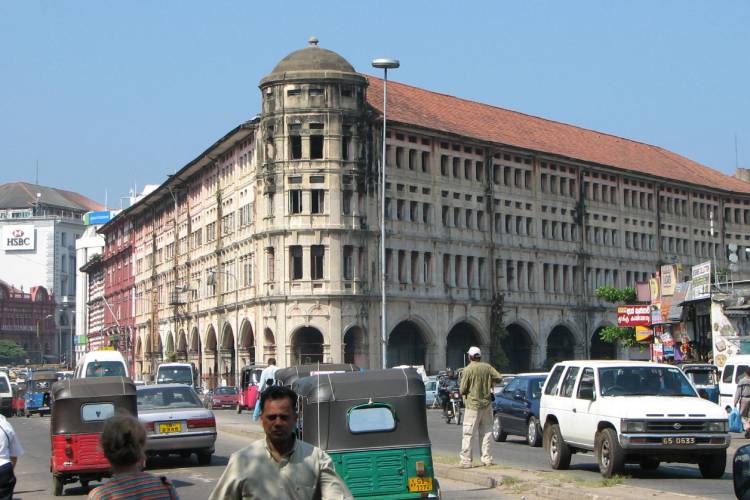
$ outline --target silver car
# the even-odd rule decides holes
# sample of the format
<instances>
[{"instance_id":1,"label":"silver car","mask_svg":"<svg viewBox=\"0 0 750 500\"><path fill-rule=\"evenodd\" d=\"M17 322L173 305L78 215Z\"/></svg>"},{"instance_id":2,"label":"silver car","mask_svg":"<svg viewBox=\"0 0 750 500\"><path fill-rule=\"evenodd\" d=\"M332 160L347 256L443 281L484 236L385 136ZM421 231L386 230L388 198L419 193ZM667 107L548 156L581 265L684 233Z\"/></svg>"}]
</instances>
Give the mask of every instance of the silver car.
<instances>
[{"instance_id":1,"label":"silver car","mask_svg":"<svg viewBox=\"0 0 750 500\"><path fill-rule=\"evenodd\" d=\"M217 436L215 416L211 410L204 408L193 388L182 384L160 384L156 385L137 387L138 418L145 426L147 432L146 453L150 456L156 455L165 456L171 454L178 454L185 458L189 457L191 453L196 453L199 464L204 465L210 464Z\"/></svg>"}]
</instances>

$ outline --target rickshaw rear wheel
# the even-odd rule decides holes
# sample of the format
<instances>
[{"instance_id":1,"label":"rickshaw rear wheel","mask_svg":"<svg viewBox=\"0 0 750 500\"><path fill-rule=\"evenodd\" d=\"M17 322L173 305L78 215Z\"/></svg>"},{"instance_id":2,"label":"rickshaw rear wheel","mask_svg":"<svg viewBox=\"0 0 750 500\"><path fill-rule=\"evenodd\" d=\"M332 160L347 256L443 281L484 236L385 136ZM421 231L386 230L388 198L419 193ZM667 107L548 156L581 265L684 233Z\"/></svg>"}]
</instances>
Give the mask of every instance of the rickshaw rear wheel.
<instances>
[{"instance_id":1,"label":"rickshaw rear wheel","mask_svg":"<svg viewBox=\"0 0 750 500\"><path fill-rule=\"evenodd\" d=\"M53 475L53 490L54 496L61 496L63 492L63 488L64 482L62 476Z\"/></svg>"},{"instance_id":2,"label":"rickshaw rear wheel","mask_svg":"<svg viewBox=\"0 0 750 500\"><path fill-rule=\"evenodd\" d=\"M88 480L81 480L80 482L82 487L86 489L88 489L90 481Z\"/></svg>"}]
</instances>

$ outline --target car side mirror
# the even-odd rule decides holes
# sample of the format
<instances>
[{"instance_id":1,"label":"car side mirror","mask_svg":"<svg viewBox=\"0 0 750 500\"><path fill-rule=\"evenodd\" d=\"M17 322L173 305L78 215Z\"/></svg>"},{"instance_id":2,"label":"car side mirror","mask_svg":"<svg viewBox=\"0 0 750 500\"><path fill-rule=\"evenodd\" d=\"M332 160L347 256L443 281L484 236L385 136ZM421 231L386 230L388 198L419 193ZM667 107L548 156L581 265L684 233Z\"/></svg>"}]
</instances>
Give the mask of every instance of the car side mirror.
<instances>
[{"instance_id":1,"label":"car side mirror","mask_svg":"<svg viewBox=\"0 0 750 500\"><path fill-rule=\"evenodd\" d=\"M581 399L593 401L595 398L594 393L594 389L593 385L590 386L588 385L584 386L582 386L579 390L579 398Z\"/></svg>"},{"instance_id":2,"label":"car side mirror","mask_svg":"<svg viewBox=\"0 0 750 500\"><path fill-rule=\"evenodd\" d=\"M733 482L734 492L737 498L745 498L750 492L750 445L743 445L735 453L733 460Z\"/></svg>"},{"instance_id":3,"label":"car side mirror","mask_svg":"<svg viewBox=\"0 0 750 500\"><path fill-rule=\"evenodd\" d=\"M525 401L526 398L524 393L520 390L516 390L513 396L515 400L521 401Z\"/></svg>"}]
</instances>

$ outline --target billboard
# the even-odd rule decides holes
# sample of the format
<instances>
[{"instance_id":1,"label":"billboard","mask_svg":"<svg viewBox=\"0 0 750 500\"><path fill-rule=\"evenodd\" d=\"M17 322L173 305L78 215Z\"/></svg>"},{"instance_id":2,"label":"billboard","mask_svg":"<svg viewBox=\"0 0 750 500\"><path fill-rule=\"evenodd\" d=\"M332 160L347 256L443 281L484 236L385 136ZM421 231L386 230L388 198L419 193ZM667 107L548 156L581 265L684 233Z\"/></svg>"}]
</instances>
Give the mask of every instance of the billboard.
<instances>
[{"instance_id":1,"label":"billboard","mask_svg":"<svg viewBox=\"0 0 750 500\"><path fill-rule=\"evenodd\" d=\"M675 266L671 264L661 266L661 297L670 296L674 295L675 288L677 281L676 270Z\"/></svg>"},{"instance_id":2,"label":"billboard","mask_svg":"<svg viewBox=\"0 0 750 500\"><path fill-rule=\"evenodd\" d=\"M649 305L629 305L625 306L618 306L617 311L617 323L618 327L624 327L647 326L651 324L650 307Z\"/></svg>"},{"instance_id":3,"label":"billboard","mask_svg":"<svg viewBox=\"0 0 750 500\"><path fill-rule=\"evenodd\" d=\"M85 225L101 225L105 224L111 220L114 215L111 211L92 211L84 214L83 220Z\"/></svg>"},{"instance_id":4,"label":"billboard","mask_svg":"<svg viewBox=\"0 0 750 500\"><path fill-rule=\"evenodd\" d=\"M695 300L710 299L710 288L711 266L711 262L707 261L697 265L692 266L692 290L693 294L692 299Z\"/></svg>"},{"instance_id":5,"label":"billboard","mask_svg":"<svg viewBox=\"0 0 750 500\"><path fill-rule=\"evenodd\" d=\"M34 225L30 224L17 225L12 224L2 226L2 248L7 251L23 251L35 249L35 232Z\"/></svg>"}]
</instances>

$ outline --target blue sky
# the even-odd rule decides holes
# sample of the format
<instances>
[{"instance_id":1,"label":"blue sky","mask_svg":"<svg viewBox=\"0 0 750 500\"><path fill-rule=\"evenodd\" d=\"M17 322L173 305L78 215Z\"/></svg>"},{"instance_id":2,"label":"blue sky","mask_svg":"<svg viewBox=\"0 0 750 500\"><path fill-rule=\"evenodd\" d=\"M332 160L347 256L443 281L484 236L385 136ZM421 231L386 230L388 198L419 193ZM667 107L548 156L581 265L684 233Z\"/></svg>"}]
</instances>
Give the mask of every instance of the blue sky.
<instances>
[{"instance_id":1,"label":"blue sky","mask_svg":"<svg viewBox=\"0 0 750 500\"><path fill-rule=\"evenodd\" d=\"M147 2L22 0L0 1L0 183L33 179L38 161L40 184L78 191L103 203L107 191L109 204L116 208L131 187L161 182L236 125L259 112L259 82L287 53L305 46L309 35L318 36L320 45L343 55L358 70L369 74L372 57L396 57L402 66L388 76L404 83L658 145L730 174L734 172L736 135L740 166L750 167L750 2L741 0L715 2L684 0L613 1L341 2L160 1Z\"/></svg>"}]
</instances>

